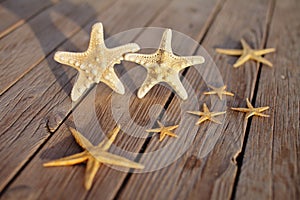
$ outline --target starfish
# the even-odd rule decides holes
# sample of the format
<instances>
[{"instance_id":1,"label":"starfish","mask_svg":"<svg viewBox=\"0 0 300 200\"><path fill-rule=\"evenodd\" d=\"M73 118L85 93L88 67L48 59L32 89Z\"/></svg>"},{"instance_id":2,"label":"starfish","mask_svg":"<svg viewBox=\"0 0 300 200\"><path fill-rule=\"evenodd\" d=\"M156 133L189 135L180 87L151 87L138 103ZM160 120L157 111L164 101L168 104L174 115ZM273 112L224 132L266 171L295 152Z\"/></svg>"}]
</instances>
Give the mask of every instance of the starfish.
<instances>
[{"instance_id":1,"label":"starfish","mask_svg":"<svg viewBox=\"0 0 300 200\"><path fill-rule=\"evenodd\" d=\"M208 95L217 94L220 100L222 100L222 95L225 95L234 96L234 94L230 92L227 92L226 89L227 86L225 84L224 86L217 88L218 87L209 86L209 87L214 90L208 92L204 92L203 94Z\"/></svg>"},{"instance_id":2,"label":"starfish","mask_svg":"<svg viewBox=\"0 0 300 200\"><path fill-rule=\"evenodd\" d=\"M251 59L262 63L267 65L271 67L273 66L271 62L266 59L262 57L262 55L276 51L275 50L275 48L262 49L258 50L253 49L248 45L244 39L241 39L241 43L243 48L242 50L232 49L221 49L217 48L216 51L216 52L228 55L241 55L240 57L233 66L236 68L240 66L246 62L246 61L251 60Z\"/></svg>"},{"instance_id":3,"label":"starfish","mask_svg":"<svg viewBox=\"0 0 300 200\"><path fill-rule=\"evenodd\" d=\"M160 127L161 128L158 128L146 130L147 132L151 132L160 133L160 136L159 141L161 142L167 135L171 137L176 137L176 138L179 136L171 132L173 130L177 128L178 128L179 125L170 126L166 127L159 121L157 121L157 122Z\"/></svg>"},{"instance_id":4,"label":"starfish","mask_svg":"<svg viewBox=\"0 0 300 200\"><path fill-rule=\"evenodd\" d=\"M227 113L225 112L227 111L221 112L210 112L206 104L204 102L203 107L203 112L197 111L188 111L188 113L196 115L201 116L198 121L197 121L195 125L198 125L207 120L220 124L222 123L218 120L213 117L220 115Z\"/></svg>"},{"instance_id":5,"label":"starfish","mask_svg":"<svg viewBox=\"0 0 300 200\"><path fill-rule=\"evenodd\" d=\"M248 108L232 108L230 109L237 111L244 112L248 113L246 115L246 119L247 119L252 116L257 115L255 116L268 117L270 116L262 113L260 112L262 112L270 108L268 107L270 106L262 107L254 108L250 102L248 98L246 100Z\"/></svg>"},{"instance_id":6,"label":"starfish","mask_svg":"<svg viewBox=\"0 0 300 200\"><path fill-rule=\"evenodd\" d=\"M147 75L146 79L138 91L137 98L143 98L152 87L160 82L164 82L170 85L175 91L183 100L187 99L188 95L180 80L179 76L179 72L184 69L192 65L200 64L204 63L204 58L201 56L194 56L182 57L174 55L172 51L171 43L172 33L171 29L166 29L163 34L159 47L155 53L151 54L147 54L129 53L124 56L124 60L134 62L143 66L147 69Z\"/></svg>"},{"instance_id":7,"label":"starfish","mask_svg":"<svg viewBox=\"0 0 300 200\"><path fill-rule=\"evenodd\" d=\"M88 49L84 52L78 53L69 52L65 52L59 51L55 53L54 58L57 62L73 67L79 71L79 75L77 81L76 81L71 93L71 98L74 102L79 99L83 93L95 83L103 82L111 88L116 92L120 94L124 94L125 90L123 85L115 73L113 68L115 64L120 64L124 54L130 52L135 52L140 49L138 45L134 43L131 43L110 49L105 46L104 39L103 28L102 23L97 23L92 26L91 36Z\"/></svg>"},{"instance_id":8,"label":"starfish","mask_svg":"<svg viewBox=\"0 0 300 200\"><path fill-rule=\"evenodd\" d=\"M101 163L120 166L125 167L140 169L144 169L144 166L140 164L114 154L107 152L111 145L115 139L120 129L118 125L110 134L110 138L101 142L97 146L93 146L84 136L74 129L70 127L71 132L77 142L84 150L83 152L79 153L73 155L49 162L44 164L44 167L60 166L64 166L73 165L87 161L87 166L84 185L87 190L91 188L93 180L99 168Z\"/></svg>"}]
</instances>

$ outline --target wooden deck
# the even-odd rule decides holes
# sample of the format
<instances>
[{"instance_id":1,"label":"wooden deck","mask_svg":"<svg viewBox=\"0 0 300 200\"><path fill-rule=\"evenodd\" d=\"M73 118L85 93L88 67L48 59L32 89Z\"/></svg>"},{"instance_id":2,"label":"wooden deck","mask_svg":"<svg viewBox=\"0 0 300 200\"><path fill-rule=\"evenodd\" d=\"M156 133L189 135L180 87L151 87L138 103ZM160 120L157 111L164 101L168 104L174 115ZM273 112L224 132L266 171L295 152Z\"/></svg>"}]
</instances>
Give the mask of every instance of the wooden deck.
<instances>
[{"instance_id":1,"label":"wooden deck","mask_svg":"<svg viewBox=\"0 0 300 200\"><path fill-rule=\"evenodd\" d=\"M154 0L150 1L130 0L99 1L95 0L0 0L0 160L0 181L1 199L182 199L300 199L300 100L300 0ZM198 134L182 136L178 139L168 138L163 142L158 142L157 136L145 138L133 137L123 129L114 144L123 150L140 154L130 159L143 163L146 153L150 153L182 138L191 140L192 144L180 158L164 168L146 173L130 173L118 170L102 165L96 176L91 191L86 191L83 186L85 166L43 168L42 163L82 151L68 131L68 126L74 126L74 113L84 104L89 95L82 101L73 106L69 96L77 74L73 68L59 64L53 60L53 55L57 50L82 51L87 48L91 26L98 21L103 23L106 38L120 32L139 27L160 27L169 28L183 33L197 41L205 48L216 64L224 82L236 96L227 98L227 113L221 126L217 126L215 130L219 136L211 150L205 156L201 156L207 133L212 124L208 122L195 127ZM144 99L138 99L134 94L130 100L130 111L133 121L141 126L146 126L150 120L149 112L155 112L157 119L164 119L166 123L172 125L180 122L180 98L167 88L157 84ZM241 48L240 41L242 37L254 48L276 48L276 52L264 56L274 64L273 68L250 61L236 70L232 65L238 57L217 54L214 48ZM99 123L106 134L122 121L115 120L111 110L112 90L100 82L96 90L95 108ZM195 67L191 67L181 73L196 92L201 105L210 102L210 97L202 95L207 89L207 85L195 71ZM269 105L270 109L264 113L270 114L270 118L254 117L244 121L245 115L228 109L232 107L244 107L247 96L256 107ZM132 63L115 66L116 73L120 76L136 65ZM176 151L171 149L164 156L160 156L152 163L153 167ZM94 144L100 140L96 133L84 133ZM185 50L190 55L197 54L198 48ZM204 64L203 73L209 76L210 68ZM132 41L138 40L139 35L133 35ZM135 136L140 133L136 129Z\"/></svg>"}]
</instances>

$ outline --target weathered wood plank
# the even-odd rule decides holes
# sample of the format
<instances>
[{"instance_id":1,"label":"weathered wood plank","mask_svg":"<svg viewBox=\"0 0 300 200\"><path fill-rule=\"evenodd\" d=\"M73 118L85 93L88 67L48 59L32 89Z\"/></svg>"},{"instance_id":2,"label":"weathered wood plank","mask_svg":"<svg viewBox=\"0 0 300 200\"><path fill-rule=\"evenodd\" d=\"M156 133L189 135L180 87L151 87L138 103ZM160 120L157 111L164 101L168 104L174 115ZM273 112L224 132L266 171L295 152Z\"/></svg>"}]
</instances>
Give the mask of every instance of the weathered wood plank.
<instances>
[{"instance_id":1,"label":"weathered wood plank","mask_svg":"<svg viewBox=\"0 0 300 200\"><path fill-rule=\"evenodd\" d=\"M79 31L82 26L86 24L89 19L113 3L110 1L97 1L89 0L83 2L79 0L71 0L69 1L63 1L48 9L41 13L13 32L0 40L0 70L1 68L0 77L0 95L4 92L35 66L39 63L61 43L69 37Z\"/></svg>"},{"instance_id":2,"label":"weathered wood plank","mask_svg":"<svg viewBox=\"0 0 300 200\"><path fill-rule=\"evenodd\" d=\"M43 0L29 0L25 1L21 0L9 0L1 2L0 7L0 38L1 38L9 33L26 22L27 20L40 12L41 12L46 8L52 6L59 1Z\"/></svg>"},{"instance_id":3,"label":"weathered wood plank","mask_svg":"<svg viewBox=\"0 0 300 200\"><path fill-rule=\"evenodd\" d=\"M265 119L253 118L246 146L239 180L236 191L236 199L300 199L300 140L299 136L300 130L299 124L300 112L300 93L299 89L300 81L300 62L299 58L300 52L300 17L299 13L300 5L300 1L287 0L289 1L276 1L275 8L266 47L276 47L276 53L267 55L266 58L273 61L274 68L263 67L261 72L255 104L258 106L268 105L270 108L269 112L271 118Z\"/></svg>"},{"instance_id":4,"label":"weathered wood plank","mask_svg":"<svg viewBox=\"0 0 300 200\"><path fill-rule=\"evenodd\" d=\"M70 193L78 198L84 197L87 193L82 192L83 169L79 169L73 168L77 171L67 173L63 170L61 174L54 168L49 170L42 167L40 164L46 160L73 153L78 149L77 145L69 149L73 152L64 151L62 146L68 146L63 137L71 135L65 128L64 124L57 135L56 132L49 141L29 164L21 174L9 188L6 193L7 195L12 194L19 188L35 188L32 190L38 190L43 191L43 195L50 196L56 198L65 198L65 195ZM102 167L99 171L95 185L90 193L89 197L113 198L117 192L124 179L127 174L118 171L109 169ZM124 10L128 5L128 8L137 7L137 13L140 17L139 10L143 11L143 18L138 18L134 15L128 15L128 12L124 12L122 24L125 28L127 23L130 27L134 21L136 26L142 26L146 19L151 19L151 13L169 2L161 3L161 2L145 4L145 2L139 3L136 1L127 1L125 5L119 6ZM105 131L111 130L115 123L110 117L110 104L103 104L103 102L110 101L110 96L111 90L102 84L97 87L99 90L99 95L96 103L98 116L100 115L101 122ZM197 28L192 30L189 35L198 39L200 32L205 32L202 27L204 26L207 19L209 20L209 14L216 4L210 0L210 3L204 4L208 7L199 8L192 16L184 15L187 22L189 17L193 16L192 25ZM156 26L169 26L176 29L176 26L183 26L172 21L163 22L163 20L169 19L169 16L173 14L172 10L178 6L183 4L180 0L170 4L170 9L165 9L151 25ZM57 116L59 115L58 111L66 111L70 112L70 101L68 97L65 101L66 93L60 92L61 94L56 95L54 102L50 102L58 108L50 111ZM37 174L43 174L47 171L54 174L52 175L43 176L38 179L32 176L28 178L29 170ZM118 27L119 21L114 21L110 15L110 23L106 23L103 17L104 23L108 25L106 30L110 30L110 27ZM124 141L125 134L120 134L119 138L115 143L119 145L126 144L129 142ZM194 7L197 2L207 2L205 1L194 1L182 8L188 11ZM95 143L100 139L96 132L94 135L86 135ZM149 98L143 106L150 105L147 102L154 100ZM71 179L74 180L80 180L80 183L76 182L67 182ZM38 198L40 192L37 191L33 198ZM142 142L139 142L136 150L140 149ZM60 146L56 148L58 141L62 141ZM135 102L135 110L140 109ZM43 184L45 188L40 187L41 182L49 185ZM71 39L77 42L80 37ZM59 186L56 181L64 183ZM165 95L164 102L169 98ZM73 142L71 136L67 138ZM189 23L184 25L189 28ZM69 86L67 89L69 94L70 89ZM74 188L72 184L78 184ZM64 190L64 193L56 192ZM135 139L134 143L140 141ZM44 158L40 156L47 154ZM160 99L159 103L164 103ZM139 103L142 101L134 100ZM108 14L113 11L107 11ZM102 114L106 117L101 117Z\"/></svg>"},{"instance_id":5,"label":"weathered wood plank","mask_svg":"<svg viewBox=\"0 0 300 200\"><path fill-rule=\"evenodd\" d=\"M188 129L191 133L196 117L190 117L191 121L185 122L178 134L183 141L192 140L193 144L183 156L171 165L158 171L147 174L133 174L119 194L119 199L129 199L133 198L142 199L230 199L237 170L235 160L242 148L245 132L246 122L243 121L245 115L227 110L227 114L221 126L214 127L213 123L205 123L200 126L197 135L189 134L182 131ZM243 37L250 42L253 47L258 48L263 48L268 18L268 12L272 9L270 1L252 1L250 5L248 1L234 1L228 0L225 4L207 34L202 44L209 53L214 59L222 76L224 83L228 85L230 91L232 91L236 94L234 98L227 98L227 106L245 106L245 98L253 96L254 88L258 70L253 62L249 62L239 69L234 69L232 65L236 58L215 54L214 47L235 48L240 47L239 39ZM205 84L195 69L190 68L185 77L190 83L200 98L200 103L209 102L210 98L201 94L207 90L206 84L214 85L221 83L211 71L212 63L207 63L203 73L209 81ZM171 102L162 119L171 124L177 124L181 122L180 109L180 101L175 97ZM155 158L153 165L163 162L174 154L178 153L182 147L178 146L177 147L167 146L171 149L165 154ZM163 148L167 142L162 143L158 143L157 138L153 137L147 146L145 153L153 152L154 150ZM142 155L141 162L145 161ZM189 90L190 95L193 92ZM216 107L215 110L221 109ZM241 10L244 12L237 12Z\"/></svg>"},{"instance_id":6,"label":"weathered wood plank","mask_svg":"<svg viewBox=\"0 0 300 200\"><path fill-rule=\"evenodd\" d=\"M18 171L47 139L50 135L48 130L46 124L50 116L61 116L66 117L70 112L72 108L71 102L69 96L76 72L75 70L69 67L63 67L53 60L53 54L51 54L41 63L31 71L18 82L7 92L1 96L1 122L2 127L0 141L1 145L1 157L8 162L2 162L0 168L3 175L1 178L1 188L2 190ZM63 49L84 50L88 44L90 28L97 21L103 21L106 34L114 34L114 31L121 31L127 27L142 27L146 25L147 19L151 20L158 10L165 6L167 2L158 2L141 3L137 0L132 0L128 1L117 1L114 6L101 12L97 18L93 20L81 31L77 34L69 41L61 47ZM128 15L128 10L139 4L139 10ZM108 88L104 87L107 93L112 91ZM141 14L142 10L144 18L138 18ZM120 25L119 19L123 19ZM66 132L68 136L70 132Z\"/></svg>"}]
</instances>

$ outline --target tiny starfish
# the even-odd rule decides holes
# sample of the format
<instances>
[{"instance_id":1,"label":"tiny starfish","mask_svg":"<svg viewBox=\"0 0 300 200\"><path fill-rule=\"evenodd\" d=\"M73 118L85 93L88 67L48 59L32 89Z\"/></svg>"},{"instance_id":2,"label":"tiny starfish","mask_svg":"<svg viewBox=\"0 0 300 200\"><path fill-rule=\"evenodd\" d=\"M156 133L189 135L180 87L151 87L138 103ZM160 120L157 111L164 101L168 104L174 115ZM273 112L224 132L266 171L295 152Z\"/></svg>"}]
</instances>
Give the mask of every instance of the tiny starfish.
<instances>
[{"instance_id":1,"label":"tiny starfish","mask_svg":"<svg viewBox=\"0 0 300 200\"><path fill-rule=\"evenodd\" d=\"M246 62L246 61L251 60L251 59L262 63L267 65L271 67L273 66L271 62L266 59L262 57L262 55L276 51L275 50L275 48L271 48L258 50L253 49L248 45L244 39L241 39L241 43L243 48L242 50L232 49L221 49L217 48L216 51L216 52L228 55L241 55L240 57L233 66L236 68L240 66Z\"/></svg>"},{"instance_id":2,"label":"tiny starfish","mask_svg":"<svg viewBox=\"0 0 300 200\"><path fill-rule=\"evenodd\" d=\"M77 142L84 150L83 152L79 153L73 155L49 162L44 164L44 167L60 166L64 166L73 165L87 161L87 166L84 185L87 190L91 188L93 180L99 168L101 163L120 166L125 167L140 169L144 169L144 166L140 164L114 154L107 152L111 145L115 139L120 129L118 125L110 134L110 139L100 142L98 146L94 146L82 135L74 129L70 127L71 132Z\"/></svg>"},{"instance_id":3,"label":"tiny starfish","mask_svg":"<svg viewBox=\"0 0 300 200\"><path fill-rule=\"evenodd\" d=\"M163 34L162 39L160 45L158 49L155 53L151 54L147 54L129 53L124 56L124 60L134 62L143 66L147 69L147 76L145 81L144 81L137 94L138 98L143 98L152 87L160 82L164 82L168 83L183 100L187 99L188 95L180 80L179 76L179 72L184 69L192 65L200 64L204 63L204 58L201 56L196 56L182 57L174 55L172 51L171 43L172 33L171 29L166 29Z\"/></svg>"},{"instance_id":4,"label":"tiny starfish","mask_svg":"<svg viewBox=\"0 0 300 200\"><path fill-rule=\"evenodd\" d=\"M230 109L237 111L244 112L248 113L246 115L246 119L247 119L252 116L257 115L255 116L268 117L270 116L262 113L260 112L262 112L270 108L268 107L270 106L262 107L254 108L250 102L248 98L246 100L248 108L232 108Z\"/></svg>"},{"instance_id":5,"label":"tiny starfish","mask_svg":"<svg viewBox=\"0 0 300 200\"><path fill-rule=\"evenodd\" d=\"M123 85L115 73L113 68L115 64L119 64L123 60L123 56L125 53L138 51L140 49L138 45L134 43L132 43L109 49L105 46L104 39L103 28L102 23L97 23L92 26L91 37L88 49L84 52L80 53L66 52L59 51L55 53L54 58L59 63L71 66L79 71L79 75L77 80L72 90L71 94L71 98L74 102L79 99L83 93L95 83L103 82L111 88L116 92L120 94L124 94L125 90Z\"/></svg>"},{"instance_id":6,"label":"tiny starfish","mask_svg":"<svg viewBox=\"0 0 300 200\"><path fill-rule=\"evenodd\" d=\"M166 127L159 121L156 122L159 124L160 128L158 128L146 130L147 132L151 132L160 133L160 136L159 141L161 142L167 135L171 137L176 137L176 138L179 136L171 132L173 130L177 128L178 128L179 125L170 126Z\"/></svg>"},{"instance_id":7,"label":"tiny starfish","mask_svg":"<svg viewBox=\"0 0 300 200\"><path fill-rule=\"evenodd\" d=\"M195 125L198 125L207 120L220 124L222 123L218 120L213 117L220 115L227 113L225 112L227 111L221 112L210 112L206 104L204 102L203 107L203 112L197 111L188 111L188 113L196 115L201 116L198 121L197 121Z\"/></svg>"},{"instance_id":8,"label":"tiny starfish","mask_svg":"<svg viewBox=\"0 0 300 200\"><path fill-rule=\"evenodd\" d=\"M222 95L225 95L234 96L234 94L230 92L227 92L226 89L227 86L225 84L224 86L217 88L218 87L208 86L212 89L214 90L207 92L205 92L202 94L209 95L217 94L220 100L222 100Z\"/></svg>"}]
</instances>

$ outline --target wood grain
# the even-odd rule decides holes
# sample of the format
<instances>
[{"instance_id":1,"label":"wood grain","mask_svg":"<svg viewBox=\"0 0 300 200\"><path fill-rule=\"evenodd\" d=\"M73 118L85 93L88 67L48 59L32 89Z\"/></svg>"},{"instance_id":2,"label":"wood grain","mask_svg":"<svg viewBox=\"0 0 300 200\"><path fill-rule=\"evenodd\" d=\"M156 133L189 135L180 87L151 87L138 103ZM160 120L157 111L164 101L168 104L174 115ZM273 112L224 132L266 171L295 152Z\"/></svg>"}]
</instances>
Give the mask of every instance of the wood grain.
<instances>
[{"instance_id":1,"label":"wood grain","mask_svg":"<svg viewBox=\"0 0 300 200\"><path fill-rule=\"evenodd\" d=\"M29 0L25 1L15 0L9 0L1 2L0 7L0 19L4 19L0 21L0 38L1 38L8 34L15 29L25 23L26 23L27 20L41 12L48 7L50 7L59 1L41 0Z\"/></svg>"},{"instance_id":2,"label":"wood grain","mask_svg":"<svg viewBox=\"0 0 300 200\"><path fill-rule=\"evenodd\" d=\"M69 1L63 1L46 10L24 24L15 31L0 40L0 49L1 53L0 64L1 69L0 76L0 94L2 94L28 72L38 64L61 43L74 34L94 16L103 10L113 2L107 1L93 1L91 0L83 2L79 0L71 0ZM89 1L94 3L88 4Z\"/></svg>"},{"instance_id":3,"label":"wood grain","mask_svg":"<svg viewBox=\"0 0 300 200\"><path fill-rule=\"evenodd\" d=\"M186 120L178 134L183 141L192 140L192 144L188 150L182 157L172 164L160 170L147 174L133 174L123 188L118 197L121 199L132 199L130 198L146 199L230 199L232 195L237 169L235 160L242 148L245 132L246 123L243 114L232 112L227 109L227 114L221 126L215 126L211 123L205 123L200 126L195 137L193 130L196 117L187 117ZM256 63L250 62L238 69L234 69L232 65L236 58L216 54L214 48L218 47L227 48L240 48L239 39L243 37L255 48L262 47L264 43L263 39L267 26L268 11L270 8L270 1L254 1L250 4L245 1L232 1L228 0L225 4L207 33L205 38L202 44L216 63L218 67L224 83L228 85L230 91L235 93L235 98L227 98L227 106L245 106L245 97L252 97L254 90L255 80L257 76ZM190 68L185 77L190 83L200 99L200 103L212 101L214 97L202 96L202 93L207 90L206 84L215 85L221 82L212 71L213 63L208 62L202 72L203 76L207 82L205 82L194 68ZM180 111L180 100L175 96L162 117L162 119L171 124L178 124L183 116L179 115ZM170 148L165 154L155 158L153 165L163 162L174 154L178 153L183 147L177 146ZM158 143L157 138L153 137L147 146L145 153L148 153L160 148L164 148L165 143ZM222 108L222 106L212 104L213 110L217 110ZM235 12L238 10L243 10L243 12ZM184 130L190 130L190 134ZM141 157L141 162L145 160ZM191 94L191 90L187 93Z\"/></svg>"},{"instance_id":4,"label":"wood grain","mask_svg":"<svg viewBox=\"0 0 300 200\"><path fill-rule=\"evenodd\" d=\"M300 114L299 115L300 108L299 101L300 93L299 89L300 81L299 77L300 73L300 63L299 56L300 36L299 32L300 22L300 17L299 13L300 5L298 1L288 0L290 1L277 1L275 5L275 9L272 20L267 46L276 48L276 53L264 56L273 62L275 68L269 68L263 65L258 84L257 96L255 102L256 106L261 106L266 105L270 106L270 110L265 112L270 114L270 119L253 118L250 129L238 184L236 198L239 199L299 199L300 193L300 162L299 158L300 154L299 122Z\"/></svg>"},{"instance_id":5,"label":"wood grain","mask_svg":"<svg viewBox=\"0 0 300 200\"><path fill-rule=\"evenodd\" d=\"M11 186L7 191L6 194L8 194L16 188L21 188L25 187L34 188L34 190L38 190L39 186L42 182L46 182L49 184L43 184L48 188L43 189L44 191L43 195L50 196L56 198L64 198L64 195L69 193L65 191L71 190L74 191L74 187L69 187L74 183L69 183L65 182L67 187L63 189L65 193L55 192L57 186L59 191L63 186L57 184L57 181L61 182L68 181L71 176L73 180L74 179L83 180L82 169L78 169L74 172L66 173L63 169L63 173L59 173L56 169L50 171L57 175L53 176L51 175L42 177L41 179L37 179L33 177L32 181L28 180L32 178L28 176L30 173L24 172L28 170L37 172L35 171L37 170L43 173L49 169L42 168L40 163L47 159L52 159L53 155L58 156L59 154L55 151L59 151L68 154L68 152L62 151L62 148L55 148L57 145L57 141L63 140L61 146L69 146L64 141L62 137L70 134L65 128L56 132L47 143L40 152L34 159L38 159L38 162L34 161L30 163L28 167L22 174ZM109 169L107 172L105 168L101 168L97 176L97 181L91 192L89 194L90 198L95 197L100 195L104 198L113 198L123 181L127 174L118 171ZM99 103L102 102L102 104L110 98L109 95L112 91L101 83L97 89L102 93L99 93L99 98L97 98L97 108L99 108L99 113L105 114L105 118L100 116L103 121L101 121L105 131L109 130L115 125L114 121L110 121L110 115L102 108L106 106ZM149 11L150 6L153 6L148 15L153 14L153 10L158 9L163 5L158 3L156 4L144 4L146 3L139 4L139 8L146 11L147 10ZM165 17L172 14L170 9L165 9L162 13L151 25L155 25L159 23L163 19L169 19ZM205 16L200 22L201 24L205 24L205 19L208 19L209 14L211 10L206 10L206 12L200 12L200 10L194 13L199 16ZM69 107L70 103L69 99L63 103L58 103L50 102L56 105L58 112L60 107L62 111L67 107L72 108ZM79 198L83 195L89 195L86 193L78 194L82 192L82 184L74 182L79 189L77 195L77 192L72 192L71 197L74 195ZM85 134L91 141L96 142L95 139L99 140L99 135L96 133L89 135ZM132 19L137 19L136 16L132 16L127 13L124 13L128 21L125 21L129 24L132 23ZM112 20L109 24L104 21L104 25L108 24L108 31L110 26L114 27L113 24L119 22ZM45 151L51 154L51 156L47 156L41 161L41 155L46 153ZM194 17L193 25L199 24L199 19L196 17ZM145 22L145 19L135 20L137 25ZM192 36L198 37L199 31L203 26L199 26L197 32ZM120 135L120 139L116 142L121 145L124 138ZM181 1L176 1L173 7L177 7L176 4L182 5ZM191 3L187 7L188 10L196 4ZM209 4L212 10L215 4L213 2ZM39 192L37 192L37 196L32 197L34 198L39 198ZM76 37L73 41L77 41L81 37ZM137 1L132 1L132 4L137 5ZM108 104L105 109L110 109L110 105ZM120 3L120 7L124 9L124 5ZM130 7L131 6L127 0L127 6ZM147 17L145 11L143 17ZM172 23L171 25L175 26L176 23ZM137 145L137 149L141 148ZM172 3L169 7L172 8ZM143 105L148 105L145 102ZM165 101L168 100L166 96ZM53 194L57 195L59 196L53 196ZM70 136L69 139L73 140ZM148 99L149 102L152 99ZM194 1L196 3L199 1ZM126 143L128 141L123 141ZM51 151L48 149L51 148ZM56 97L60 99L60 97ZM84 101L82 104L84 105ZM138 105L141 107L142 105ZM65 125L61 126L64 127ZM55 146L52 148L50 147ZM75 147L76 150L76 144Z\"/></svg>"}]
</instances>

